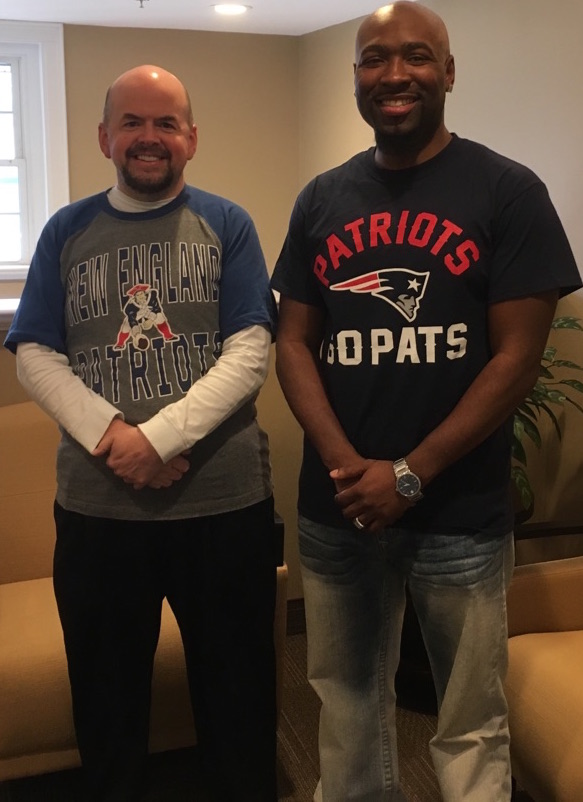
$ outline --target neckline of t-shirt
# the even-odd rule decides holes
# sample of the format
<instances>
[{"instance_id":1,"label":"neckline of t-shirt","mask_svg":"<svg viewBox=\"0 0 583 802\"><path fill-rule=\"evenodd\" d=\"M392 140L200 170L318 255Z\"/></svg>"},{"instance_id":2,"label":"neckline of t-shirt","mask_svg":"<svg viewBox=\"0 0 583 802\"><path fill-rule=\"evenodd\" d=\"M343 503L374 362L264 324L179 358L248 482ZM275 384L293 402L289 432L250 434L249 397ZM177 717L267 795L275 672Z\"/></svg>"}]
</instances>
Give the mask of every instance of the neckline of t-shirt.
<instances>
[{"instance_id":1,"label":"neckline of t-shirt","mask_svg":"<svg viewBox=\"0 0 583 802\"><path fill-rule=\"evenodd\" d=\"M102 206L109 215L124 220L144 220L155 219L165 215L182 205L186 195L187 187L185 186L181 190L177 196L165 204L148 210L138 211L125 211L115 208L110 202L108 197L109 189L102 192L100 198Z\"/></svg>"},{"instance_id":2,"label":"neckline of t-shirt","mask_svg":"<svg viewBox=\"0 0 583 802\"><path fill-rule=\"evenodd\" d=\"M385 168L378 166L375 160L375 153L376 149L373 145L366 153L366 164L368 169L375 177L383 182L391 181L393 183L400 181L408 181L414 176L418 176L428 173L441 166L442 162L448 158L453 150L457 149L460 140L456 133L452 133L451 138L445 147L434 156L426 161L408 168L396 169Z\"/></svg>"}]
</instances>

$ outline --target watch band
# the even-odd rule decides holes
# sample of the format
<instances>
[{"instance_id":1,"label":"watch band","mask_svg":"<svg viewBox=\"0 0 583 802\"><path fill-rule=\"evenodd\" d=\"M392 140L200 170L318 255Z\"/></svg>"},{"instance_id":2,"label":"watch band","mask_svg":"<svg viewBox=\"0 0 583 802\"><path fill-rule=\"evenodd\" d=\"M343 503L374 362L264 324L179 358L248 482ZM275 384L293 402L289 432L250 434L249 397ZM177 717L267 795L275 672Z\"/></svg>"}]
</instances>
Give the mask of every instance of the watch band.
<instances>
[{"instance_id":1,"label":"watch band","mask_svg":"<svg viewBox=\"0 0 583 802\"><path fill-rule=\"evenodd\" d=\"M414 503L420 500L423 496L421 489L421 482L418 476L411 471L405 459L402 458L394 461L393 468L396 479L396 491L409 501Z\"/></svg>"}]
</instances>

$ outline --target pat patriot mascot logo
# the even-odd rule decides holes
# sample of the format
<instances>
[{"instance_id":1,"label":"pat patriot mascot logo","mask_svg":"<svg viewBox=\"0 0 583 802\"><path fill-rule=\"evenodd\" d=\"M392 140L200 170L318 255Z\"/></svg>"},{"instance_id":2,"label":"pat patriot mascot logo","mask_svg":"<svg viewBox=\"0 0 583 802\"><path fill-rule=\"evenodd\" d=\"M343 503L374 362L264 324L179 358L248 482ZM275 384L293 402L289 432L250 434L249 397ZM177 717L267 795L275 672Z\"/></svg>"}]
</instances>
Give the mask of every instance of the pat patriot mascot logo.
<instances>
[{"instance_id":1,"label":"pat patriot mascot logo","mask_svg":"<svg viewBox=\"0 0 583 802\"><path fill-rule=\"evenodd\" d=\"M150 338L145 333L153 329L162 334L165 341L173 341L179 338L172 332L159 300L157 291L151 288L149 284L137 284L127 291L128 299L123 309L124 318L118 334L114 349L123 351L130 336L135 349L146 351L150 346Z\"/></svg>"},{"instance_id":2,"label":"pat patriot mascot logo","mask_svg":"<svg viewBox=\"0 0 583 802\"><path fill-rule=\"evenodd\" d=\"M330 289L334 291L348 291L360 294L368 293L390 304L409 322L414 321L427 286L429 276L428 272L422 273L403 268L394 268L374 271L331 286Z\"/></svg>"}]
</instances>

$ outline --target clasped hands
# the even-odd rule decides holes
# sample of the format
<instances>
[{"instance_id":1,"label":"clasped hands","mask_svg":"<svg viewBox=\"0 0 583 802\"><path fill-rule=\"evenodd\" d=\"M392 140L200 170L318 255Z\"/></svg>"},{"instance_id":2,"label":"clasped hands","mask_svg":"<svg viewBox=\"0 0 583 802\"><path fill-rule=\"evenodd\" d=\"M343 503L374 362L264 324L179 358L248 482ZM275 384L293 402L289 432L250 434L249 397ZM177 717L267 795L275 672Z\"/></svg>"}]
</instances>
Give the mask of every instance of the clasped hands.
<instances>
[{"instance_id":1,"label":"clasped hands","mask_svg":"<svg viewBox=\"0 0 583 802\"><path fill-rule=\"evenodd\" d=\"M331 471L330 476L334 482L337 490L335 501L340 507L344 517L353 521L357 519L363 528L375 533L392 524L402 516L411 505L408 501L396 492L395 477L392 462L387 460L362 459L354 463Z\"/></svg>"},{"instance_id":2,"label":"clasped hands","mask_svg":"<svg viewBox=\"0 0 583 802\"><path fill-rule=\"evenodd\" d=\"M106 464L117 476L137 490L142 489L147 486L155 489L166 488L182 477L190 467L187 459L188 451L176 456L164 463L152 445L138 427L128 424L120 418L114 418L96 448L91 452L94 457L106 457Z\"/></svg>"}]
</instances>

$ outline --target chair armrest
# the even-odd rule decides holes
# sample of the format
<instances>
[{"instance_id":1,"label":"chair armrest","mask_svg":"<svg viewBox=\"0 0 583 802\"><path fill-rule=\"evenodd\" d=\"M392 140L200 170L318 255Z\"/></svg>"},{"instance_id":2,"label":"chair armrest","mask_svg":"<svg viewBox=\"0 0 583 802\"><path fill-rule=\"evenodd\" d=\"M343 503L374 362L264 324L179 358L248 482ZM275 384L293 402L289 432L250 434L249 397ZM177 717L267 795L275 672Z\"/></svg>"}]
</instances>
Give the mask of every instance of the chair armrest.
<instances>
[{"instance_id":1,"label":"chair armrest","mask_svg":"<svg viewBox=\"0 0 583 802\"><path fill-rule=\"evenodd\" d=\"M527 633L576 630L583 629L583 556L517 566L514 571L507 597L509 637Z\"/></svg>"}]
</instances>

